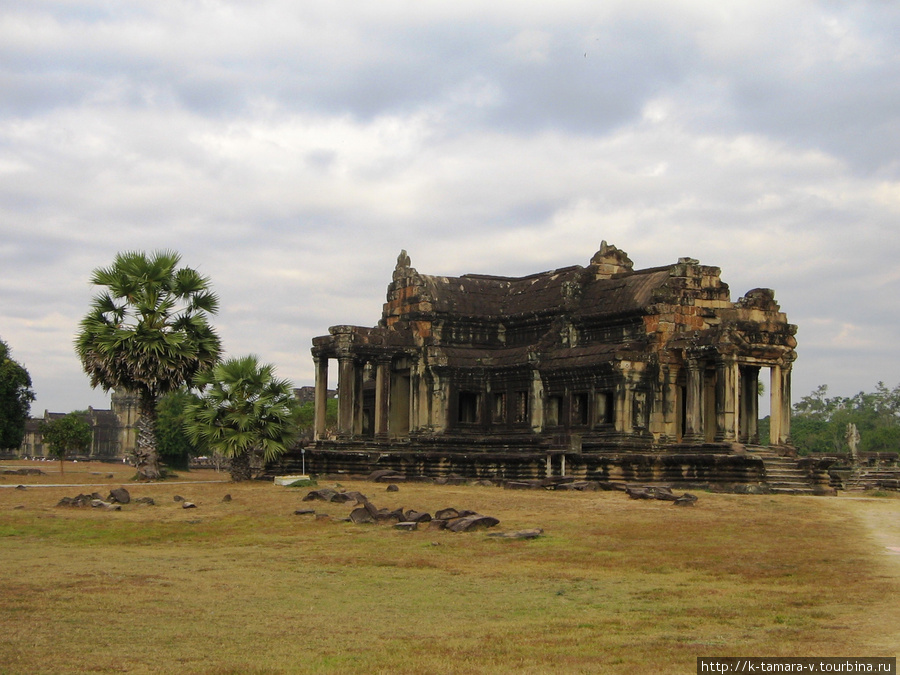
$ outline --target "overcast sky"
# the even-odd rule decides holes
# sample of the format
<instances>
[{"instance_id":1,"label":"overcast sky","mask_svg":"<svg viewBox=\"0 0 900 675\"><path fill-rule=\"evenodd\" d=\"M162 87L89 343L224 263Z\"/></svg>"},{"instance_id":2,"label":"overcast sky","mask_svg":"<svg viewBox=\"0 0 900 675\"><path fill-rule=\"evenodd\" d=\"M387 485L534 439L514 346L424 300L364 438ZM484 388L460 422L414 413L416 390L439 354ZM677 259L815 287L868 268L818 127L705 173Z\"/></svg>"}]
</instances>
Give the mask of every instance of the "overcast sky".
<instances>
[{"instance_id":1,"label":"overcast sky","mask_svg":"<svg viewBox=\"0 0 900 675\"><path fill-rule=\"evenodd\" d=\"M754 287L771 287L791 322L799 325L794 400L823 383L843 396L900 381L895 339L900 329L900 2L735 1L373 2L98 0L0 0L0 336L31 374L37 396L31 413L109 406L108 394L90 388L71 343L94 292L88 276L123 250L176 249L184 263L211 277L222 304L215 322L229 356L256 353L298 386L312 383L311 339L336 324L375 325L399 251L406 248L420 273L524 275L588 261L604 239L628 252L637 269L668 264L685 255L720 268L735 300Z\"/></svg>"}]
</instances>

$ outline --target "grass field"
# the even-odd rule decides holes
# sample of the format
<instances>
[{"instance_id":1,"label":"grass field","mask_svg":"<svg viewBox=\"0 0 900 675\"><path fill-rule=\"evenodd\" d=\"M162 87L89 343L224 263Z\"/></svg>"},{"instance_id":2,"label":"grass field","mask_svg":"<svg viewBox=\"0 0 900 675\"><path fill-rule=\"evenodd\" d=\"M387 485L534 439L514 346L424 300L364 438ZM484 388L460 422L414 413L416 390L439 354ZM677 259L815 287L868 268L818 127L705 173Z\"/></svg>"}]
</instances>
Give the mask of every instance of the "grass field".
<instances>
[{"instance_id":1,"label":"grass field","mask_svg":"<svg viewBox=\"0 0 900 675\"><path fill-rule=\"evenodd\" d=\"M386 492L384 484L345 482L342 487L361 491L378 506L434 511L449 506L499 517L501 531L543 527L545 536L531 541L493 539L484 532L396 531L389 526L342 523L351 506L301 501L308 489L222 482L227 475L204 471L184 473L177 480L145 485L131 484L128 466L84 464L37 463L47 476L0 476L0 510L0 673L694 673L698 656L898 656L900 648L900 554L900 498L865 499L705 494L693 508L679 508L662 501L635 501L618 492L587 493L508 491L496 487L401 485L399 492ZM60 498L122 485L135 497L151 496L156 506L125 505L121 511L56 508ZM294 510L310 507L333 516L329 521L294 515ZM184 510L175 494L198 505Z\"/></svg>"}]
</instances>

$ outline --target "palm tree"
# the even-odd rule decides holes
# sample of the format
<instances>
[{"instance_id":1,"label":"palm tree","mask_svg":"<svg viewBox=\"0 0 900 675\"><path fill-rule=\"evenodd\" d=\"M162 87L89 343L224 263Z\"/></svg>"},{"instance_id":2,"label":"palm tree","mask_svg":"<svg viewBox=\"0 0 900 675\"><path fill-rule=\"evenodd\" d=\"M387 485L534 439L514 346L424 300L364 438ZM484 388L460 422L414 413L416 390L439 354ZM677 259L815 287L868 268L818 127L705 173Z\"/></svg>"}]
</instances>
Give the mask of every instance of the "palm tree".
<instances>
[{"instance_id":1,"label":"palm tree","mask_svg":"<svg viewBox=\"0 0 900 675\"><path fill-rule=\"evenodd\" d=\"M192 442L210 452L217 452L231 459L231 476L234 481L251 479L254 470L284 453L296 436L296 401L289 382L275 378L273 365L259 364L256 356L250 355L245 357L229 359L216 365L212 370L199 373L194 380L194 386L201 390L201 397L185 408L186 428Z\"/></svg>"},{"instance_id":2,"label":"palm tree","mask_svg":"<svg viewBox=\"0 0 900 675\"><path fill-rule=\"evenodd\" d=\"M171 251L160 251L149 256L142 252L120 252L110 267L94 269L90 283L107 289L94 297L89 313L83 318L75 341L76 349L93 387L133 391L139 398L139 413L135 463L140 478L152 480L160 477L156 440L156 404L159 397L173 391L193 378L198 371L211 368L219 359L220 340L208 321L208 315L216 314L219 300L211 290L209 279L190 268L177 268L181 255Z\"/></svg>"}]
</instances>

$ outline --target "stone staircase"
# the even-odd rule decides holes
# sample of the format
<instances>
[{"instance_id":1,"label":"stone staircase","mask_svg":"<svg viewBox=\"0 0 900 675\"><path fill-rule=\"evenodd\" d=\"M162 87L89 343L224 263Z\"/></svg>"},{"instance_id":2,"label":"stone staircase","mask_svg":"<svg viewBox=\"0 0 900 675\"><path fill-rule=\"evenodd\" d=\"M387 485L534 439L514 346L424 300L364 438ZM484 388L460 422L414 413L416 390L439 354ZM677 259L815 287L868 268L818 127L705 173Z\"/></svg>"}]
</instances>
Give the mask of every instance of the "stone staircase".
<instances>
[{"instance_id":1,"label":"stone staircase","mask_svg":"<svg viewBox=\"0 0 900 675\"><path fill-rule=\"evenodd\" d=\"M772 494L789 494L812 495L817 493L812 482L804 470L798 468L796 459L780 456L771 451L764 450L752 453L762 459L765 469L765 482Z\"/></svg>"}]
</instances>

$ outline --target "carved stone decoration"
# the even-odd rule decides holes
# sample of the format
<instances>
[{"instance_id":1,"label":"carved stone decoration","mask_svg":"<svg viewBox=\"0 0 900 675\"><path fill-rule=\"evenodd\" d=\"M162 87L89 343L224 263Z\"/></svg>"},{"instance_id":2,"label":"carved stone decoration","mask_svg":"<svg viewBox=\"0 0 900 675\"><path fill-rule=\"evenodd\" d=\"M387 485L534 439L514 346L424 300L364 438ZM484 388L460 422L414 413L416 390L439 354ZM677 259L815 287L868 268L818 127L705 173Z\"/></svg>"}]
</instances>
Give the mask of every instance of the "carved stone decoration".
<instances>
[{"instance_id":1,"label":"carved stone decoration","mask_svg":"<svg viewBox=\"0 0 900 675\"><path fill-rule=\"evenodd\" d=\"M405 249L398 255L395 269L393 273L393 280L396 281L403 279L408 278L415 273L415 269L411 267L411 260Z\"/></svg>"},{"instance_id":2,"label":"carved stone decoration","mask_svg":"<svg viewBox=\"0 0 900 675\"><path fill-rule=\"evenodd\" d=\"M591 268L594 273L595 278L607 278L613 275L631 272L633 268L633 263L625 251L619 249L603 240L599 250L595 253L590 262Z\"/></svg>"}]
</instances>

